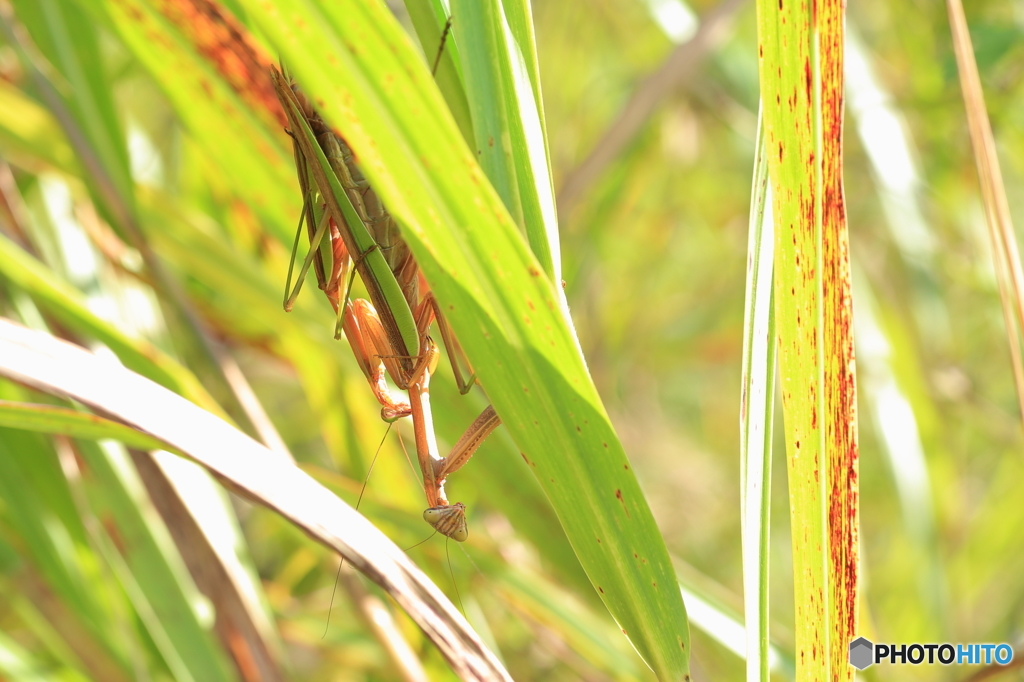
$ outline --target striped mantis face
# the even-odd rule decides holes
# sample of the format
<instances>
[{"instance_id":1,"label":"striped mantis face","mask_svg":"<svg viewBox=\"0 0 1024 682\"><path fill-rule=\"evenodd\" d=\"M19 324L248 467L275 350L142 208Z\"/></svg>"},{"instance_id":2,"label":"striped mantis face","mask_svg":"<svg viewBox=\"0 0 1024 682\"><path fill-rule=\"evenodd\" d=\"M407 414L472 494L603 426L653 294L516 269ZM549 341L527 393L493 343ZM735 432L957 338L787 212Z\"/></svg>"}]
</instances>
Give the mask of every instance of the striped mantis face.
<instances>
[{"instance_id":1,"label":"striped mantis face","mask_svg":"<svg viewBox=\"0 0 1024 682\"><path fill-rule=\"evenodd\" d=\"M465 506L460 502L451 505L447 505L432 507L424 511L423 519L437 531L458 542L464 542L468 537L468 529L465 516Z\"/></svg>"}]
</instances>

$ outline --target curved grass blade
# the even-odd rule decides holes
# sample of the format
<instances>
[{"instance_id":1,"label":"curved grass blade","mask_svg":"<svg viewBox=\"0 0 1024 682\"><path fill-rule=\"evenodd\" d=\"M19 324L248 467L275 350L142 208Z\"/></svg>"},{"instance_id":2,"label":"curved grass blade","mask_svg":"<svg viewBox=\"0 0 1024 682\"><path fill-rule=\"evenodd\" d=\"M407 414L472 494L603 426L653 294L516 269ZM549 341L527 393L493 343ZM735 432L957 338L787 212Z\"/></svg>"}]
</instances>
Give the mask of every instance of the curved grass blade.
<instances>
[{"instance_id":1,"label":"curved grass blade","mask_svg":"<svg viewBox=\"0 0 1024 682\"><path fill-rule=\"evenodd\" d=\"M294 466L208 412L121 367L98 358L80 348L0 319L0 374L49 393L69 397L151 435L194 459L236 490L260 504L276 510L315 539L342 554L350 563L390 594L434 642L457 673L467 680L509 679L507 674L437 587L430 583L399 549L355 511Z\"/></svg>"}]
</instances>

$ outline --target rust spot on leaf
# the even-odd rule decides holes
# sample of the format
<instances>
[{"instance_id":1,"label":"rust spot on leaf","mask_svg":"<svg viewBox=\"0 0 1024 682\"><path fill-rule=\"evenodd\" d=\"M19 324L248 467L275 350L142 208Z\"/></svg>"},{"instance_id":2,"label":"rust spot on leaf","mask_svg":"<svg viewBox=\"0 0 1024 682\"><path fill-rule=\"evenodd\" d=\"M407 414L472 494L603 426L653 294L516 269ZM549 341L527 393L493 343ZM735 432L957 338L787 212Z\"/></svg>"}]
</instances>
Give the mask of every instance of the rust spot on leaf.
<instances>
[{"instance_id":1,"label":"rust spot on leaf","mask_svg":"<svg viewBox=\"0 0 1024 682\"><path fill-rule=\"evenodd\" d=\"M624 498L620 489L617 489L615 495L622 505L627 517L627 518L631 518L629 513L628 508L624 500Z\"/></svg>"},{"instance_id":2,"label":"rust spot on leaf","mask_svg":"<svg viewBox=\"0 0 1024 682\"><path fill-rule=\"evenodd\" d=\"M809 57L806 57L804 65L805 89L807 100L807 102L813 102L813 75Z\"/></svg>"}]
</instances>

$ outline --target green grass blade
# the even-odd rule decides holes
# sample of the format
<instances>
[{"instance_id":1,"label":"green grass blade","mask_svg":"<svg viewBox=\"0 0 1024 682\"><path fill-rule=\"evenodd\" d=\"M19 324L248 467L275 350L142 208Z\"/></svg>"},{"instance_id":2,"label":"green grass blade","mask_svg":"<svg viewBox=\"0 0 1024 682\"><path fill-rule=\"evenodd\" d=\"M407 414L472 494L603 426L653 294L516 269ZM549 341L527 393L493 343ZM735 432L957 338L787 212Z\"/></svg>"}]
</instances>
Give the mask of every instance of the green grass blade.
<instances>
[{"instance_id":1,"label":"green grass blade","mask_svg":"<svg viewBox=\"0 0 1024 682\"><path fill-rule=\"evenodd\" d=\"M90 474L87 489L91 505L99 517L110 519L116 527L117 549L110 542L104 553L134 605L154 642L176 679L202 680L230 680L237 679L224 651L216 640L210 622L201 616L197 604L202 598L162 520L152 507L144 486L124 449L110 444L104 446L84 441L79 443L79 450Z\"/></svg>"},{"instance_id":2,"label":"green grass blade","mask_svg":"<svg viewBox=\"0 0 1024 682\"><path fill-rule=\"evenodd\" d=\"M129 199L132 195L132 184L126 143L117 114L112 92L106 80L99 47L100 39L96 26L78 4L67 0L15 0L18 17L25 26L36 46L65 80L57 85L69 112L78 124L79 131L87 141L118 196ZM101 200L108 196L100 186L104 179L86 173L84 178ZM118 211L112 206L104 206L108 210Z\"/></svg>"},{"instance_id":3,"label":"green grass blade","mask_svg":"<svg viewBox=\"0 0 1024 682\"><path fill-rule=\"evenodd\" d=\"M858 617L857 482L857 447L849 251L842 183L843 10L840 1L816 5L758 1L759 64L769 173L771 178L776 241L774 281L780 369L788 459L793 537L797 680L852 679L854 669L848 663L848 644L856 634Z\"/></svg>"},{"instance_id":4,"label":"green grass blade","mask_svg":"<svg viewBox=\"0 0 1024 682\"><path fill-rule=\"evenodd\" d=\"M110 24L138 60L148 69L173 105L183 125L201 148L222 168L231 168L221 179L240 195L252 197L252 209L266 219L265 226L281 240L289 239L298 214L294 176L289 152L272 137L284 123L267 74L268 60L257 43L248 44L233 53L225 53L222 49L233 44L228 41L218 42L220 36L233 33L237 27L218 23L219 16L211 12L189 14L170 4L160 6L140 0L91 4L97 17ZM203 54L219 56L219 60L205 60Z\"/></svg>"},{"instance_id":5,"label":"green grass blade","mask_svg":"<svg viewBox=\"0 0 1024 682\"><path fill-rule=\"evenodd\" d=\"M251 17L278 47L299 81L323 107L324 115L341 129L373 185L404 228L403 233L457 333L485 389L552 504L584 568L618 624L662 679L682 679L688 672L689 638L685 613L664 544L642 492L590 378L555 283L545 275L468 149L421 59L391 15L381 7L356 3L331 4L322 14L310 6L281 3L245 2Z\"/></svg>"},{"instance_id":6,"label":"green grass blade","mask_svg":"<svg viewBox=\"0 0 1024 682\"><path fill-rule=\"evenodd\" d=\"M74 330L97 340L108 346L126 366L155 381L182 394L207 409L220 412L219 408L192 373L146 341L129 338L114 325L99 318L87 308L82 294L4 236L0 234L0 276L24 290L40 305Z\"/></svg>"},{"instance_id":7,"label":"green grass blade","mask_svg":"<svg viewBox=\"0 0 1024 682\"><path fill-rule=\"evenodd\" d=\"M51 441L38 434L3 427L0 431L0 499L3 503L3 540L16 546L19 559L39 582L45 584L52 601L64 607L61 611L49 610L50 618L60 621L51 625L75 633L75 643L70 646L78 655L67 656L73 662L77 658L86 670L103 674L111 680L129 680L131 643L125 639L115 640L108 637L108 631L117 619L119 596L96 562L84 524ZM7 382L0 382L0 398L18 400L25 398L26 391Z\"/></svg>"},{"instance_id":8,"label":"green grass blade","mask_svg":"<svg viewBox=\"0 0 1024 682\"><path fill-rule=\"evenodd\" d=\"M117 440L128 446L146 450L163 449L168 447L158 440L121 424L101 417L51 405L15 402L0 399L0 426L30 431L68 436L93 440L108 439Z\"/></svg>"},{"instance_id":9,"label":"green grass blade","mask_svg":"<svg viewBox=\"0 0 1024 682\"><path fill-rule=\"evenodd\" d=\"M774 232L771 220L768 187L768 169L765 151L763 125L759 123L751 205L744 331L741 419L741 500L747 667L747 682L767 682L769 678L769 547L772 451L776 355L776 331L774 322L773 293Z\"/></svg>"},{"instance_id":10,"label":"green grass blade","mask_svg":"<svg viewBox=\"0 0 1024 682\"><path fill-rule=\"evenodd\" d=\"M500 59L504 78L503 87L508 96L510 135L524 215L527 238L532 250L548 276L556 283L562 282L560 246L554 189L552 176L532 14L529 0L503 0L504 19L502 32L504 52L495 56Z\"/></svg>"},{"instance_id":11,"label":"green grass blade","mask_svg":"<svg viewBox=\"0 0 1024 682\"><path fill-rule=\"evenodd\" d=\"M5 520L20 536L22 549L54 591L74 607L74 611L98 631L102 622L102 610L96 602L96 595L90 592L84 572L68 563L68 550L77 550L85 544L82 524L77 518L64 478L51 448L43 456L44 440L39 435L5 429L0 435L0 450L3 454L0 482L0 496L5 502Z\"/></svg>"},{"instance_id":12,"label":"green grass blade","mask_svg":"<svg viewBox=\"0 0 1024 682\"><path fill-rule=\"evenodd\" d=\"M542 112L539 85L536 81L536 57L531 24L520 2L510 2L512 22L500 0L484 2L455 2L452 9L461 31L468 98L476 132L475 147L482 167L517 223L524 227L530 245L544 272L554 281L561 282L561 267L557 231L557 220Z\"/></svg>"},{"instance_id":13,"label":"green grass blade","mask_svg":"<svg viewBox=\"0 0 1024 682\"><path fill-rule=\"evenodd\" d=\"M481 2L461 2L457 0L453 5L453 15L458 17L462 63L467 97L473 122L474 139L472 144L479 164L517 225L525 226L510 130L508 98L510 94L503 86L504 82L502 64L505 60L498 56L503 52L504 36L495 28L504 24L500 4L492 0Z\"/></svg>"},{"instance_id":14,"label":"green grass blade","mask_svg":"<svg viewBox=\"0 0 1024 682\"><path fill-rule=\"evenodd\" d=\"M441 92L467 143L473 140L473 126L466 94L454 23L444 43L443 47L434 77ZM447 19L445 5L441 0L405 0L405 6L411 19L428 65L432 67L437 56L437 52L441 47L441 39Z\"/></svg>"},{"instance_id":15,"label":"green grass blade","mask_svg":"<svg viewBox=\"0 0 1024 682\"><path fill-rule=\"evenodd\" d=\"M52 115L38 103L10 83L0 80L0 139L6 156L13 162L23 167L37 170L48 169L59 170L68 174L77 172L78 163Z\"/></svg>"},{"instance_id":16,"label":"green grass blade","mask_svg":"<svg viewBox=\"0 0 1024 682\"><path fill-rule=\"evenodd\" d=\"M21 647L15 639L0 631L0 673L11 682L89 682L88 678L71 669L63 669L57 672L48 667L44 673L44 665L27 651Z\"/></svg>"}]
</instances>

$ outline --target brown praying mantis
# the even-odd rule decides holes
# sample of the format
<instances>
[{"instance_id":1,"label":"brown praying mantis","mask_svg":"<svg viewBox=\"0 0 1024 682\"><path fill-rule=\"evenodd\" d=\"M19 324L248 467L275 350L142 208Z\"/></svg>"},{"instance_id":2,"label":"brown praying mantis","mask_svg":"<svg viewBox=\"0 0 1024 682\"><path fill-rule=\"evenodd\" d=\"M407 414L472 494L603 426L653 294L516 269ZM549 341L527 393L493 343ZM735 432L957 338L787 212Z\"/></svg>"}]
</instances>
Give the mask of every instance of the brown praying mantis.
<instances>
[{"instance_id":1,"label":"brown praying mantis","mask_svg":"<svg viewBox=\"0 0 1024 682\"><path fill-rule=\"evenodd\" d=\"M466 393L476 381L473 375L466 381L459 363L461 348L395 222L356 165L352 150L324 121L301 92L276 68L271 69L275 90L287 116L299 182L304 200L287 279L284 308L290 310L312 263L319 284L337 313L336 339L342 330L382 409L382 418L389 423L406 416L412 417L416 450L428 506L422 517L439 532L461 543L468 538L464 504L448 502L443 488L447 477L462 467L491 432L500 424L500 419L489 405L464 433L447 457L440 457L434 433L429 396L429 380L438 363L439 351L427 332L435 321L440 331L460 392ZM351 280L350 271L358 273L371 299L350 300L340 285ZM293 290L292 273L304 221L310 245ZM408 395L408 402L391 394L387 378Z\"/></svg>"}]
</instances>

